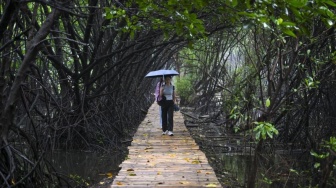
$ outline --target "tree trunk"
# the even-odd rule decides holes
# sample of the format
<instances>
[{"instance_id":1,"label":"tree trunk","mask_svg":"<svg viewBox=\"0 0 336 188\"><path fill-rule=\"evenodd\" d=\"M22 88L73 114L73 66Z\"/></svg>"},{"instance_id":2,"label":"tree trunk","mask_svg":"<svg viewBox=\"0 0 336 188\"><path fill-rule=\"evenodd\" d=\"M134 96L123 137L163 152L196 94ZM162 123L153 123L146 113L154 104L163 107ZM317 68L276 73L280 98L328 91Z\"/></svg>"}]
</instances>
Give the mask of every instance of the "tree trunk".
<instances>
[{"instance_id":1,"label":"tree trunk","mask_svg":"<svg viewBox=\"0 0 336 188\"><path fill-rule=\"evenodd\" d=\"M253 162L250 168L248 179L247 188L254 188L255 186L255 180L257 175L258 167L258 157L260 153L262 146L262 144L263 140L260 140L257 145L254 156Z\"/></svg>"}]
</instances>

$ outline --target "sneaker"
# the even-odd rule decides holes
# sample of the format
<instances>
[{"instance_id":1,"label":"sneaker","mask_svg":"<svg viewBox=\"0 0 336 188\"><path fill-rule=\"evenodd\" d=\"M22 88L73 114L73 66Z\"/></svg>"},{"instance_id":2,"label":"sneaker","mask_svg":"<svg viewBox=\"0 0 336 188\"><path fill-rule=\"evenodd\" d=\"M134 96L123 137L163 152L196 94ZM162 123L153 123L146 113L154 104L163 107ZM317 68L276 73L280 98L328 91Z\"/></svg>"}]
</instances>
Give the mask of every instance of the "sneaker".
<instances>
[{"instance_id":1,"label":"sneaker","mask_svg":"<svg viewBox=\"0 0 336 188\"><path fill-rule=\"evenodd\" d=\"M162 131L162 135L166 135L168 132L168 130L167 130L163 132Z\"/></svg>"},{"instance_id":2,"label":"sneaker","mask_svg":"<svg viewBox=\"0 0 336 188\"><path fill-rule=\"evenodd\" d=\"M168 131L168 135L171 136L173 136L174 135L172 131Z\"/></svg>"}]
</instances>

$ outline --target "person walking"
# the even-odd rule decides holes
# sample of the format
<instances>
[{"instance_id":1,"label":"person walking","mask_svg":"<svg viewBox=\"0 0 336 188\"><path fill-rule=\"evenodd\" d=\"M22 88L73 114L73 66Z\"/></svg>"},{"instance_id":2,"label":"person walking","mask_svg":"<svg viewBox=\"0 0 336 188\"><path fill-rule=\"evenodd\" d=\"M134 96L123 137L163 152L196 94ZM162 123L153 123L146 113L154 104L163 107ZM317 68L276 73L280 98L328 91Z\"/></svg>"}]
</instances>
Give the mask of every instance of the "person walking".
<instances>
[{"instance_id":1,"label":"person walking","mask_svg":"<svg viewBox=\"0 0 336 188\"><path fill-rule=\"evenodd\" d=\"M162 135L164 135L169 134L167 135L172 136L174 135L173 130L174 121L173 123L174 103L175 105L176 101L175 89L171 82L172 78L171 76L165 76L165 81L164 85L160 88L160 96L165 96L166 98L165 104L161 106L162 129L163 132Z\"/></svg>"},{"instance_id":2,"label":"person walking","mask_svg":"<svg viewBox=\"0 0 336 188\"><path fill-rule=\"evenodd\" d=\"M163 83L163 78L161 77L159 82L157 82L155 89L155 102L158 102L158 100L160 93L160 89ZM160 129L162 129L162 110L160 105L159 108L159 113L160 121L159 126L160 124Z\"/></svg>"}]
</instances>

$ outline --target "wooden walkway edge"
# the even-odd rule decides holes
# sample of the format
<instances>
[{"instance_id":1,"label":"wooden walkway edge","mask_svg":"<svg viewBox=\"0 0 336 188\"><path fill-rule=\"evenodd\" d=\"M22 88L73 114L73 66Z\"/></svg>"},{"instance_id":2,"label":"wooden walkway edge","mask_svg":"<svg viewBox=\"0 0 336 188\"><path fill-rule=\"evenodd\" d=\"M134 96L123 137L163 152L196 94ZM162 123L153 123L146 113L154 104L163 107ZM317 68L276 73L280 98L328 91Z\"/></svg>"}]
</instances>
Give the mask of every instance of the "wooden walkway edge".
<instances>
[{"instance_id":1,"label":"wooden walkway edge","mask_svg":"<svg viewBox=\"0 0 336 188\"><path fill-rule=\"evenodd\" d=\"M149 109L146 117L143 122L139 125L138 129L133 138L132 144L128 147L129 151L128 158L120 165L121 169L110 187L222 187L217 178L205 155L190 135L184 124L183 115L179 112L174 112L174 136L162 135L162 131L159 126L159 106L154 103Z\"/></svg>"}]
</instances>

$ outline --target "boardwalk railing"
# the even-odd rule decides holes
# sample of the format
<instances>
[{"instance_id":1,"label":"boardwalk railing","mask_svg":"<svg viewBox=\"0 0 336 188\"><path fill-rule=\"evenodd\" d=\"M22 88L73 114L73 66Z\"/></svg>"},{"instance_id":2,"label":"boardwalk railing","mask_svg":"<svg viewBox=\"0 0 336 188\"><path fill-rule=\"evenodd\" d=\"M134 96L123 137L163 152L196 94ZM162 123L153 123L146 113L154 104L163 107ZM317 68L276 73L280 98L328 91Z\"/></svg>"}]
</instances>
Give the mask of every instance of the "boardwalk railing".
<instances>
[{"instance_id":1,"label":"boardwalk railing","mask_svg":"<svg viewBox=\"0 0 336 188\"><path fill-rule=\"evenodd\" d=\"M139 127L133 138L132 144L128 147L129 154L126 160L120 165L121 169L110 187L222 187L217 178L204 153L198 149L200 148L191 137L184 124L183 115L179 112L174 112L174 136L162 135L162 131L159 124L159 105L153 104L150 108L146 117Z\"/></svg>"}]
</instances>

